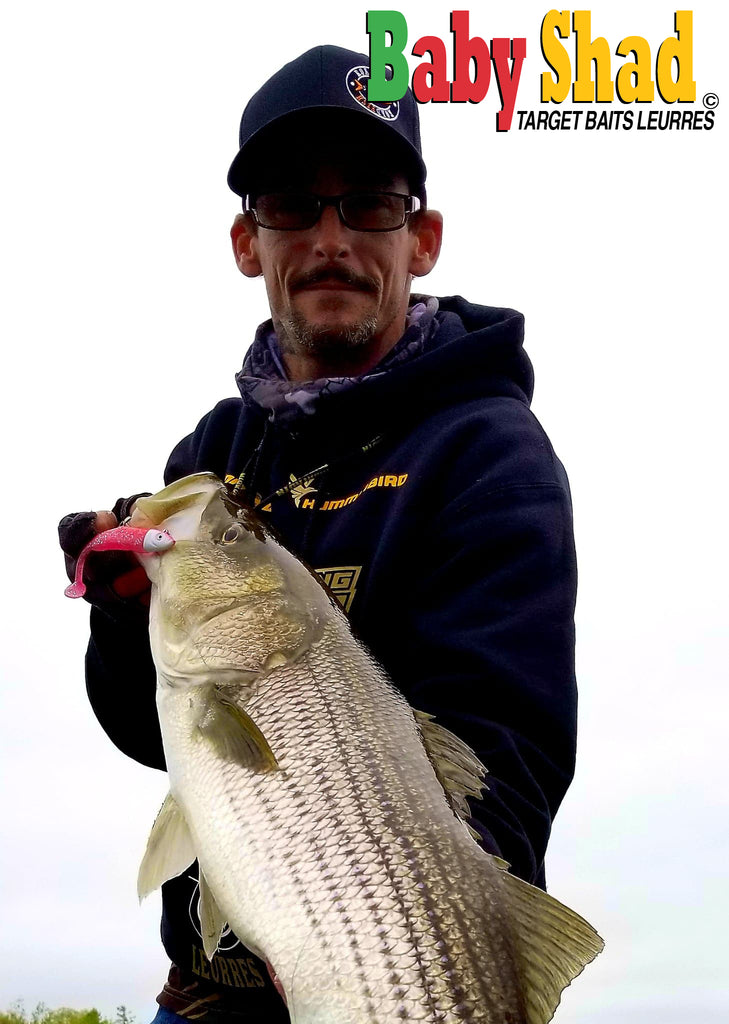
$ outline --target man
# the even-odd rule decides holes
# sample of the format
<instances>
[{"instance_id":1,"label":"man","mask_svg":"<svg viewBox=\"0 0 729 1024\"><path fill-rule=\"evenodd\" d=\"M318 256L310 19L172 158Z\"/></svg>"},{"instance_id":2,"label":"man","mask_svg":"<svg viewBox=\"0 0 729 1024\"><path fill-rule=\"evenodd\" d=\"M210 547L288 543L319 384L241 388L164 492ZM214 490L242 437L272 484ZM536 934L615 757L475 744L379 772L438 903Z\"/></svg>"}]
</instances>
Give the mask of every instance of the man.
<instances>
[{"instance_id":1,"label":"man","mask_svg":"<svg viewBox=\"0 0 729 1024\"><path fill-rule=\"evenodd\" d=\"M366 102L367 57L336 47L316 47L279 71L251 100L242 118L239 150L227 179L244 204L230 231L236 263L246 277L264 276L272 319L260 327L237 379L242 398L221 401L173 451L164 474L166 482L198 470L213 470L256 505L294 552L318 570L337 594L358 634L414 706L431 713L474 747L489 769L488 790L474 808L474 822L486 848L507 858L516 874L543 886L543 859L552 819L573 774L575 699L573 672L575 569L568 484L547 438L528 408L532 387L531 366L521 347L523 320L515 311L411 294L412 278L426 275L438 259L443 218L427 208L416 104L409 92L400 103L379 106ZM153 767L165 767L154 707L154 674L146 635L145 580L121 558L98 558L90 589L92 634L87 657L88 691L97 716L112 740L127 754ZM196 916L196 872L192 869L164 886L162 934L174 967L159 1001L163 1019L285 1021L286 1013L263 966L229 934L211 963L203 955ZM85 539L129 514L133 498L108 513L82 513L61 522L61 538L70 568Z\"/></svg>"}]
</instances>

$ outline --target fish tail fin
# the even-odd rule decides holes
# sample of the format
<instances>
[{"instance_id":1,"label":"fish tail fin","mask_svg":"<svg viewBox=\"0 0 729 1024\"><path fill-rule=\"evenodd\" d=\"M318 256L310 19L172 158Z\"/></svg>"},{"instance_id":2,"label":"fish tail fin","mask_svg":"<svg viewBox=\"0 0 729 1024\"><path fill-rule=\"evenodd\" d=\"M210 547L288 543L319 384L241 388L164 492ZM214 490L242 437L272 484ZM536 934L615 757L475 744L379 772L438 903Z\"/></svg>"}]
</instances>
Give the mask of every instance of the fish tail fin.
<instances>
[{"instance_id":1,"label":"fish tail fin","mask_svg":"<svg viewBox=\"0 0 729 1024\"><path fill-rule=\"evenodd\" d=\"M534 887L504 870L502 876L506 892L506 899L514 924L514 949L517 968L523 987L527 1024L546 1024L551 1020L560 1000L561 993L582 970L600 953L604 946L603 940L587 921L539 888Z\"/></svg>"}]
</instances>

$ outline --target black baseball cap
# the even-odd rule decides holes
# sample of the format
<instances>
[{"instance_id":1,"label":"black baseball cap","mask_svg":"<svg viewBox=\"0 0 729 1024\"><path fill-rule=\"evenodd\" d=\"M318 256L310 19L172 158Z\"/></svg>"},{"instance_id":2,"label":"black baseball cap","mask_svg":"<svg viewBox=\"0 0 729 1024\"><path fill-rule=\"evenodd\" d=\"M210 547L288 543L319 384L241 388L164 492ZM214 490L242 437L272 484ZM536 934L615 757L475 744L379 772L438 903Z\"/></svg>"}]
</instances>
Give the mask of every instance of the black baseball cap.
<instances>
[{"instance_id":1,"label":"black baseball cap","mask_svg":"<svg viewBox=\"0 0 729 1024\"><path fill-rule=\"evenodd\" d=\"M311 49L280 69L251 98L243 113L239 135L239 151L228 172L228 185L239 197L247 194L260 163L265 160L265 141L285 127L289 120L305 111L325 110L350 111L353 117L371 119L370 123L381 124L383 136L393 148L394 155L403 159L413 191L425 205L425 188L426 168L422 158L418 109L410 88L401 100L381 103L368 101L366 88L370 73L368 55L331 45L321 45Z\"/></svg>"}]
</instances>

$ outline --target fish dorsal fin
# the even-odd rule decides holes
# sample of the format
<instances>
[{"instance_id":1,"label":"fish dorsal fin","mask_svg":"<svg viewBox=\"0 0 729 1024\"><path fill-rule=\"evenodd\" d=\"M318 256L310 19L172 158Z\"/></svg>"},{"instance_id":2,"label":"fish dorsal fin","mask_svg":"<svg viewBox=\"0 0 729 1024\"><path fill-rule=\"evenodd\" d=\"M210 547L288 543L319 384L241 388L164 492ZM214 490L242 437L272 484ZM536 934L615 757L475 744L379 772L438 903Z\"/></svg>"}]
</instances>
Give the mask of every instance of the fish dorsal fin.
<instances>
[{"instance_id":1,"label":"fish dorsal fin","mask_svg":"<svg viewBox=\"0 0 729 1024\"><path fill-rule=\"evenodd\" d=\"M562 991L604 948L603 940L587 921L539 888L534 887L506 871L502 860L498 865L503 871L502 878L505 888L505 899L513 925L513 944L517 970L522 983L526 1014L526 1024L547 1024L552 1018L559 1003Z\"/></svg>"},{"instance_id":2,"label":"fish dorsal fin","mask_svg":"<svg viewBox=\"0 0 729 1024\"><path fill-rule=\"evenodd\" d=\"M460 819L464 819L470 816L470 809L466 798L469 796L478 798L486 787L483 779L487 770L470 747L449 730L435 722L432 715L414 709L414 715L419 728L424 746L438 778L454 811ZM478 839L478 834L468 826L473 836Z\"/></svg>"},{"instance_id":3,"label":"fish dorsal fin","mask_svg":"<svg viewBox=\"0 0 729 1024\"><path fill-rule=\"evenodd\" d=\"M213 744L220 756L226 760L231 760L252 771L262 773L269 772L279 767L268 743L259 728L245 711L215 689L207 713L199 726L200 731L204 738Z\"/></svg>"},{"instance_id":4,"label":"fish dorsal fin","mask_svg":"<svg viewBox=\"0 0 729 1024\"><path fill-rule=\"evenodd\" d=\"M226 918L220 909L208 884L202 869L199 869L199 914L203 946L207 959L211 960L217 949L223 931L227 923Z\"/></svg>"},{"instance_id":5,"label":"fish dorsal fin","mask_svg":"<svg viewBox=\"0 0 729 1024\"><path fill-rule=\"evenodd\" d=\"M180 808L170 792L165 799L152 828L138 874L137 888L140 901L168 880L182 873L197 858L188 826Z\"/></svg>"}]
</instances>

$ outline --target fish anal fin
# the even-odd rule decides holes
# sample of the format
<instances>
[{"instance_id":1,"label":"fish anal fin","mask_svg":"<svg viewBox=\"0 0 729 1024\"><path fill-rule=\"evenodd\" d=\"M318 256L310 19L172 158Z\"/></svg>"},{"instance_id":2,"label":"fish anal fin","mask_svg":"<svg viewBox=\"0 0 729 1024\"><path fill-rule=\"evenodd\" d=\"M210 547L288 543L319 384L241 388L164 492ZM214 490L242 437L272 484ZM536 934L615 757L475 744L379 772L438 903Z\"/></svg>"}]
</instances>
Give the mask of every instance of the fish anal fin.
<instances>
[{"instance_id":1,"label":"fish anal fin","mask_svg":"<svg viewBox=\"0 0 729 1024\"><path fill-rule=\"evenodd\" d=\"M166 881L180 874L195 861L196 855L188 826L183 814L170 792L165 799L152 828L139 870L137 888L140 901Z\"/></svg>"},{"instance_id":2,"label":"fish anal fin","mask_svg":"<svg viewBox=\"0 0 729 1024\"><path fill-rule=\"evenodd\" d=\"M209 886L201 868L199 874L199 913L203 947L208 960L211 960L217 949L222 933L226 926L227 922L225 915L221 911Z\"/></svg>"},{"instance_id":3,"label":"fish anal fin","mask_svg":"<svg viewBox=\"0 0 729 1024\"><path fill-rule=\"evenodd\" d=\"M587 921L542 890L530 885L512 874L505 872L501 876L505 890L505 898L513 929L513 945L517 969L522 985L525 1000L526 1024L546 1024L551 1020L560 1001L561 993L582 970L600 953L604 946L603 940Z\"/></svg>"},{"instance_id":4,"label":"fish anal fin","mask_svg":"<svg viewBox=\"0 0 729 1024\"><path fill-rule=\"evenodd\" d=\"M231 760L254 772L263 773L278 769L278 763L265 737L253 720L245 711L218 691L216 691L206 715L199 727L202 736L215 747L219 755L226 760Z\"/></svg>"},{"instance_id":5,"label":"fish anal fin","mask_svg":"<svg viewBox=\"0 0 729 1024\"><path fill-rule=\"evenodd\" d=\"M440 783L452 808L459 818L464 819L471 815L466 797L470 796L478 798L486 787L483 780L487 770L475 753L468 745L449 730L435 722L430 714L416 710L414 714L424 746Z\"/></svg>"}]
</instances>

